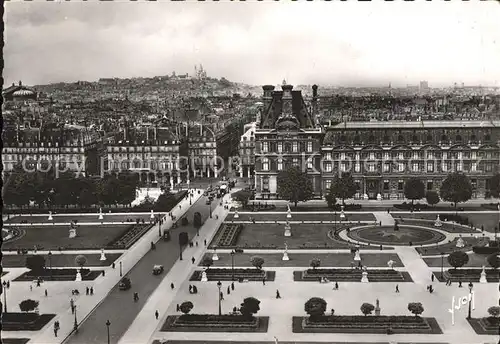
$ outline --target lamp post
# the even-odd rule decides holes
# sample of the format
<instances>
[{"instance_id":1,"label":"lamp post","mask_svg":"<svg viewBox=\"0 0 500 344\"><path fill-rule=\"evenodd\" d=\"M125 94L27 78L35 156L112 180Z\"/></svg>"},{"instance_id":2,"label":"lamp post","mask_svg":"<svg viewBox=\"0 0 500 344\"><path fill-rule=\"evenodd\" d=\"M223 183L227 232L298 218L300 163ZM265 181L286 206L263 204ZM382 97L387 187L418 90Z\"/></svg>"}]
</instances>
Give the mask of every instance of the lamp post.
<instances>
[{"instance_id":1,"label":"lamp post","mask_svg":"<svg viewBox=\"0 0 500 344\"><path fill-rule=\"evenodd\" d=\"M6 281L3 281L2 285L3 285L4 302L4 313L7 313L7 295L6 297L7 291L7 286L6 288L7 284Z\"/></svg>"},{"instance_id":2,"label":"lamp post","mask_svg":"<svg viewBox=\"0 0 500 344\"><path fill-rule=\"evenodd\" d=\"M234 259L235 251L233 250L230 252L231 256L231 260L232 276L232 281L234 281Z\"/></svg>"},{"instance_id":3,"label":"lamp post","mask_svg":"<svg viewBox=\"0 0 500 344\"><path fill-rule=\"evenodd\" d=\"M471 313L472 309L471 308L472 298L471 294L472 296L473 285L471 281L468 286L469 288L469 300L468 311L468 315L467 319L471 319Z\"/></svg>"},{"instance_id":4,"label":"lamp post","mask_svg":"<svg viewBox=\"0 0 500 344\"><path fill-rule=\"evenodd\" d=\"M221 290L222 284L219 280L217 284L218 290L218 307L219 317L221 314Z\"/></svg>"},{"instance_id":5,"label":"lamp post","mask_svg":"<svg viewBox=\"0 0 500 344\"><path fill-rule=\"evenodd\" d=\"M110 344L110 335L109 328L111 324L109 320L110 319L108 319L105 324L106 324L107 328L107 344Z\"/></svg>"},{"instance_id":6,"label":"lamp post","mask_svg":"<svg viewBox=\"0 0 500 344\"><path fill-rule=\"evenodd\" d=\"M212 218L212 214L211 203L210 201L209 208L209 217Z\"/></svg>"},{"instance_id":7,"label":"lamp post","mask_svg":"<svg viewBox=\"0 0 500 344\"><path fill-rule=\"evenodd\" d=\"M52 253L50 250L48 253L49 266L50 274L50 279L53 280L53 274L51 262Z\"/></svg>"},{"instance_id":8,"label":"lamp post","mask_svg":"<svg viewBox=\"0 0 500 344\"><path fill-rule=\"evenodd\" d=\"M444 252L439 253L441 254L441 279L443 279L444 262Z\"/></svg>"},{"instance_id":9,"label":"lamp post","mask_svg":"<svg viewBox=\"0 0 500 344\"><path fill-rule=\"evenodd\" d=\"M120 261L119 264L119 269L120 277L124 276L123 275L122 266L122 261Z\"/></svg>"},{"instance_id":10,"label":"lamp post","mask_svg":"<svg viewBox=\"0 0 500 344\"><path fill-rule=\"evenodd\" d=\"M77 314L77 306L75 302L74 309L74 322L73 329L76 333L78 331Z\"/></svg>"}]
</instances>

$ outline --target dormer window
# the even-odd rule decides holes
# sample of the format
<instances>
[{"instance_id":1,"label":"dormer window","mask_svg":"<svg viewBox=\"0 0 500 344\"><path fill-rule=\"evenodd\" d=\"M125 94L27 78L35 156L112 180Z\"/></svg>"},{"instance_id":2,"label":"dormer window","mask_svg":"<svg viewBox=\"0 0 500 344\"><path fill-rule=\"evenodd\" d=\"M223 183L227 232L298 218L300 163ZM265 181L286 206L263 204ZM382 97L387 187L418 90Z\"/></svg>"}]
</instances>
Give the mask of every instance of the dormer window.
<instances>
[{"instance_id":1,"label":"dormer window","mask_svg":"<svg viewBox=\"0 0 500 344\"><path fill-rule=\"evenodd\" d=\"M398 141L399 143L403 143L405 140L404 141L404 136L403 135L399 135L398 137Z\"/></svg>"}]
</instances>

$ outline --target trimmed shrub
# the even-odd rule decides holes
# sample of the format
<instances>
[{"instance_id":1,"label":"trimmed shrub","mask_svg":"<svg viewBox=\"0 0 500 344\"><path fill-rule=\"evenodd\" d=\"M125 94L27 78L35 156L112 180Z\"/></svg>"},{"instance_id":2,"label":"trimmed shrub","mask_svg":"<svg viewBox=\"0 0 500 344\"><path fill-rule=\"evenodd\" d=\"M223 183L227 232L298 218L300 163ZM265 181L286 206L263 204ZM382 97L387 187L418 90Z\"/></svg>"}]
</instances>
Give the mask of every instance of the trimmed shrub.
<instances>
[{"instance_id":1,"label":"trimmed shrub","mask_svg":"<svg viewBox=\"0 0 500 344\"><path fill-rule=\"evenodd\" d=\"M412 313L417 317L421 314L423 313L424 309L421 303L419 302L412 302L408 304L408 310Z\"/></svg>"},{"instance_id":2,"label":"trimmed shrub","mask_svg":"<svg viewBox=\"0 0 500 344\"><path fill-rule=\"evenodd\" d=\"M185 301L179 306L182 313L187 314L192 310L194 306L192 302L188 301Z\"/></svg>"},{"instance_id":3,"label":"trimmed shrub","mask_svg":"<svg viewBox=\"0 0 500 344\"><path fill-rule=\"evenodd\" d=\"M313 319L324 315L326 311L327 306L327 302L323 299L318 297L315 297L311 298L305 303L304 308L305 312Z\"/></svg>"},{"instance_id":4,"label":"trimmed shrub","mask_svg":"<svg viewBox=\"0 0 500 344\"><path fill-rule=\"evenodd\" d=\"M370 314L374 311L375 308L374 305L373 305L369 303L363 303L360 308L361 312L366 316Z\"/></svg>"},{"instance_id":5,"label":"trimmed shrub","mask_svg":"<svg viewBox=\"0 0 500 344\"><path fill-rule=\"evenodd\" d=\"M30 299L26 299L19 303L19 307L22 312L31 312L38 308L39 302L39 301L34 300Z\"/></svg>"},{"instance_id":6,"label":"trimmed shrub","mask_svg":"<svg viewBox=\"0 0 500 344\"><path fill-rule=\"evenodd\" d=\"M462 267L467 264L469 260L469 256L464 252L460 251L454 251L447 257L448 263L455 269L461 267Z\"/></svg>"}]
</instances>

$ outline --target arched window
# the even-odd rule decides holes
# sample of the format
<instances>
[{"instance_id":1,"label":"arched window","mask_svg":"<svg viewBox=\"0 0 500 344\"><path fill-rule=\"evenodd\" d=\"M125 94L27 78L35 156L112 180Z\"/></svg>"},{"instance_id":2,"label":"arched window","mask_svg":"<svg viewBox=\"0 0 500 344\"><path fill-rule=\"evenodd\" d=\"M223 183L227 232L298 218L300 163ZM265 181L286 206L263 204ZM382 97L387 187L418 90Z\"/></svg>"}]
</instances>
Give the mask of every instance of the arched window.
<instances>
[{"instance_id":1,"label":"arched window","mask_svg":"<svg viewBox=\"0 0 500 344\"><path fill-rule=\"evenodd\" d=\"M445 142L449 140L448 139L446 135L444 133L441 137L441 141Z\"/></svg>"},{"instance_id":2,"label":"arched window","mask_svg":"<svg viewBox=\"0 0 500 344\"><path fill-rule=\"evenodd\" d=\"M399 135L398 138L398 142L402 143L402 142L406 141L404 139L404 136L403 135Z\"/></svg>"},{"instance_id":3,"label":"arched window","mask_svg":"<svg viewBox=\"0 0 500 344\"><path fill-rule=\"evenodd\" d=\"M434 140L433 139L432 135L427 135L426 141L428 142L426 143L430 143Z\"/></svg>"}]
</instances>

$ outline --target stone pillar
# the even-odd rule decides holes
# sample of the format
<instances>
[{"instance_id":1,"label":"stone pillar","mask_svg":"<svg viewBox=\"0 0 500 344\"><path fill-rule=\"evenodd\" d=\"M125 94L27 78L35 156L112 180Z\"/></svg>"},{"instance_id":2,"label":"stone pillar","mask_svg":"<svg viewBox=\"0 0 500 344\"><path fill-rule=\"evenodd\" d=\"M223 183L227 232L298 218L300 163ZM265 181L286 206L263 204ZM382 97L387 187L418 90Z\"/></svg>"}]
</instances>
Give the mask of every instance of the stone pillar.
<instances>
[{"instance_id":1,"label":"stone pillar","mask_svg":"<svg viewBox=\"0 0 500 344\"><path fill-rule=\"evenodd\" d=\"M243 168L241 164L239 167L239 173L240 177L243 177Z\"/></svg>"},{"instance_id":2,"label":"stone pillar","mask_svg":"<svg viewBox=\"0 0 500 344\"><path fill-rule=\"evenodd\" d=\"M250 178L251 178L251 168L249 165L247 168L247 177Z\"/></svg>"},{"instance_id":3,"label":"stone pillar","mask_svg":"<svg viewBox=\"0 0 500 344\"><path fill-rule=\"evenodd\" d=\"M171 190L174 188L173 179L172 175L170 175L169 180Z\"/></svg>"},{"instance_id":4,"label":"stone pillar","mask_svg":"<svg viewBox=\"0 0 500 344\"><path fill-rule=\"evenodd\" d=\"M214 177L217 178L218 178L218 173L217 169L218 169L216 162L217 164L217 157L214 157Z\"/></svg>"},{"instance_id":5,"label":"stone pillar","mask_svg":"<svg viewBox=\"0 0 500 344\"><path fill-rule=\"evenodd\" d=\"M180 184L181 182L180 172L178 172L177 177L177 184Z\"/></svg>"}]
</instances>

